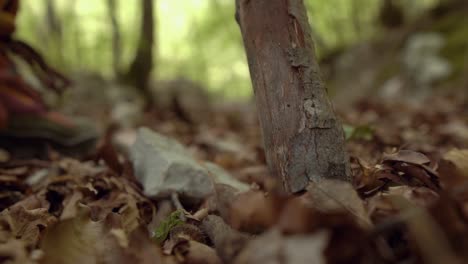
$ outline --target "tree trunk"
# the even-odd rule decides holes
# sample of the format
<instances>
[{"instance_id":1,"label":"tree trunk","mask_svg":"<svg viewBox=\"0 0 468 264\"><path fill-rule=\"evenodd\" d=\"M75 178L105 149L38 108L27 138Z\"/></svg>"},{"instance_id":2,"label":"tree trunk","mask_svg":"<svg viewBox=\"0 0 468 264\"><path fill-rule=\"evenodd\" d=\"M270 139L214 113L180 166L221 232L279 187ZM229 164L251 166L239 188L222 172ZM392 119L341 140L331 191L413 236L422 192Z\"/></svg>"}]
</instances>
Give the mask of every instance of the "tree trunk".
<instances>
[{"instance_id":1,"label":"tree trunk","mask_svg":"<svg viewBox=\"0 0 468 264\"><path fill-rule=\"evenodd\" d=\"M360 17L362 16L361 9L362 2L358 0L352 0L351 4L350 13L352 20L353 26L358 39L361 39L362 34L362 30Z\"/></svg>"},{"instance_id":2,"label":"tree trunk","mask_svg":"<svg viewBox=\"0 0 468 264\"><path fill-rule=\"evenodd\" d=\"M63 32L60 19L57 14L56 9L55 0L46 0L45 5L46 8L45 12L45 16L48 34L50 39L52 39L54 46L48 48L56 51L60 65L64 66L63 44Z\"/></svg>"},{"instance_id":3,"label":"tree trunk","mask_svg":"<svg viewBox=\"0 0 468 264\"><path fill-rule=\"evenodd\" d=\"M153 55L154 33L154 27L153 0L141 0L141 5L143 14L142 16L139 42L136 54L128 72L125 77L126 81L137 88L145 98L147 106L152 104L152 95L149 86L150 75L153 68Z\"/></svg>"},{"instance_id":4,"label":"tree trunk","mask_svg":"<svg viewBox=\"0 0 468 264\"><path fill-rule=\"evenodd\" d=\"M62 37L62 30L60 22L56 12L55 6L55 2L52 0L46 0L46 19L47 25L49 32L53 34L57 37Z\"/></svg>"},{"instance_id":5,"label":"tree trunk","mask_svg":"<svg viewBox=\"0 0 468 264\"><path fill-rule=\"evenodd\" d=\"M115 76L119 76L120 72L121 58L121 43L120 28L118 23L117 14L117 1L115 0L107 0L108 9L108 13L111 24L112 32L112 63L114 71Z\"/></svg>"},{"instance_id":6,"label":"tree trunk","mask_svg":"<svg viewBox=\"0 0 468 264\"><path fill-rule=\"evenodd\" d=\"M284 188L288 192L298 192L304 190L309 182L327 178L350 180L349 160L346 153L343 129L335 114L321 79L315 53L306 11L302 0L236 0L236 18L240 26L248 59L249 67L255 93L258 112L263 134L267 159L271 174L281 180Z\"/></svg>"}]
</instances>

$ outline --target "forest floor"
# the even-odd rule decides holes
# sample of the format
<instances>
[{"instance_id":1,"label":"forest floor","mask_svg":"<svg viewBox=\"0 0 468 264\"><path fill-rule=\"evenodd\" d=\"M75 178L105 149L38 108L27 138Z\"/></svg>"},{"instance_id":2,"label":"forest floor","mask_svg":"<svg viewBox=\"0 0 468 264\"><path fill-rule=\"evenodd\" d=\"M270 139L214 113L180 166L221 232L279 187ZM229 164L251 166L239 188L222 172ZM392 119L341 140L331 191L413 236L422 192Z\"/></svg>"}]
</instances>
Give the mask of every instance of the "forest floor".
<instances>
[{"instance_id":1,"label":"forest floor","mask_svg":"<svg viewBox=\"0 0 468 264\"><path fill-rule=\"evenodd\" d=\"M355 263L468 263L468 104L466 71L468 67L466 6L437 11L416 21L406 29L385 34L377 41L356 46L322 63L322 70L335 97L335 107L343 123L352 172L352 183L329 180L311 182L306 191L293 195L278 193L278 184L268 172L257 114L252 102L212 105L206 95L186 81L172 83L172 88L165 91L167 98L156 103L156 108L141 115L139 104L128 91L96 79L80 76L81 85L68 95L62 112L87 117L100 132L96 142L77 148L68 148L93 134L92 128L76 135L36 118L21 120L15 117L9 119L17 123L22 138L6 139L0 134L0 263L22 264L35 263L67 264L76 263L207 263L264 264ZM449 81L435 90L425 89L434 84L440 84L443 79ZM417 100L415 95L422 92L426 98ZM20 99L11 88L8 94ZM16 100L27 105L28 100Z\"/></svg>"},{"instance_id":2,"label":"forest floor","mask_svg":"<svg viewBox=\"0 0 468 264\"><path fill-rule=\"evenodd\" d=\"M79 159L70 158L49 148L42 158L19 159L4 149L0 151L0 262L7 263L305 263L467 263L468 257L468 101L456 96L433 96L419 103L404 103L400 101L362 100L347 109L337 109L345 125L348 149L352 163L353 184L331 181L311 183L306 192L291 196L280 195L274 191L275 182L269 177L255 111L243 104L213 110L209 119L193 122L181 109L150 112L138 124L178 140L186 152L199 163L209 161L225 169L232 179L221 183L214 181L211 192L201 196L187 195L198 183L191 183L183 189L164 195L151 195L151 183L139 176L139 166L152 166L141 162L145 157L132 156L132 142L141 135L135 127L113 129L102 138L91 156ZM247 191L238 186L248 186ZM189 173L188 169L178 173ZM164 155L162 151L156 158Z\"/></svg>"}]
</instances>

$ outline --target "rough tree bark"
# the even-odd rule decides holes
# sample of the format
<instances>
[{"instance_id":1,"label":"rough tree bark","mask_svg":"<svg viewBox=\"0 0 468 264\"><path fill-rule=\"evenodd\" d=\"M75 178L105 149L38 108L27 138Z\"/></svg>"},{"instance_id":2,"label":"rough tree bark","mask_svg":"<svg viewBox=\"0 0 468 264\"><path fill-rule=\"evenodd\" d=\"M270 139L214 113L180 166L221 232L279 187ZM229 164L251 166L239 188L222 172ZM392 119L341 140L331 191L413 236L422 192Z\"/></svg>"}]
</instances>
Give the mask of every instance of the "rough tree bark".
<instances>
[{"instance_id":1,"label":"rough tree bark","mask_svg":"<svg viewBox=\"0 0 468 264\"><path fill-rule=\"evenodd\" d=\"M153 10L154 4L154 0L141 0L141 5L143 14L142 16L139 42L136 54L124 79L128 83L137 88L145 98L148 105L152 105L152 95L149 88L149 83L151 72L153 68L153 48L155 40L154 31L154 24L155 22Z\"/></svg>"},{"instance_id":2,"label":"rough tree bark","mask_svg":"<svg viewBox=\"0 0 468 264\"><path fill-rule=\"evenodd\" d=\"M112 63L114 71L115 76L119 76L120 72L121 58L122 49L121 48L121 41L120 28L118 23L117 14L117 1L115 0L107 0L108 12L109 18L111 23L112 33Z\"/></svg>"},{"instance_id":3,"label":"rough tree bark","mask_svg":"<svg viewBox=\"0 0 468 264\"><path fill-rule=\"evenodd\" d=\"M265 147L268 164L272 174L282 181L284 189L288 192L298 192L304 190L309 182L327 178L350 180L349 160L346 153L343 129L335 114L321 79L315 53L306 11L302 0L236 0L236 19L240 25L248 60Z\"/></svg>"}]
</instances>

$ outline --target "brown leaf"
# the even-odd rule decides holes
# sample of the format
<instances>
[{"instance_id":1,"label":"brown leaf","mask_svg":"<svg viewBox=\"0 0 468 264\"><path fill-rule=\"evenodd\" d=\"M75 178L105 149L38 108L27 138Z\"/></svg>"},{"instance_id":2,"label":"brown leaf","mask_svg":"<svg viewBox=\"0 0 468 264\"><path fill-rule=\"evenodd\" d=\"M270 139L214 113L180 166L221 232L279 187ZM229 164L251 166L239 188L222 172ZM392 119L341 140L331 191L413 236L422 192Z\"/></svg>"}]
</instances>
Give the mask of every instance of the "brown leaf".
<instances>
[{"instance_id":1,"label":"brown leaf","mask_svg":"<svg viewBox=\"0 0 468 264\"><path fill-rule=\"evenodd\" d=\"M397 152L390 154L385 154L383 158L383 161L395 161L408 163L418 165L425 165L431 162L429 158L423 154L421 153L409 150L401 150Z\"/></svg>"},{"instance_id":2,"label":"brown leaf","mask_svg":"<svg viewBox=\"0 0 468 264\"><path fill-rule=\"evenodd\" d=\"M357 221L366 226L370 226L371 222L364 207L363 202L358 195L352 186L352 185L346 182L335 180L323 180L316 182L312 182L307 189L307 193L304 197L309 205L315 209L322 212L340 212L346 211L355 217Z\"/></svg>"},{"instance_id":3,"label":"brown leaf","mask_svg":"<svg viewBox=\"0 0 468 264\"><path fill-rule=\"evenodd\" d=\"M0 223L7 228L10 238L20 239L30 246L35 246L40 240L44 229L52 225L56 222L56 218L50 215L47 208L41 208L27 209L21 205L17 205L5 210L0 213Z\"/></svg>"},{"instance_id":4,"label":"brown leaf","mask_svg":"<svg viewBox=\"0 0 468 264\"><path fill-rule=\"evenodd\" d=\"M439 171L442 183L445 187L452 188L458 188L464 184L466 184L468 180L468 150L465 149L461 150L457 149L453 149L444 155L439 165Z\"/></svg>"},{"instance_id":5,"label":"brown leaf","mask_svg":"<svg viewBox=\"0 0 468 264\"><path fill-rule=\"evenodd\" d=\"M43 262L52 264L83 263L122 263L121 260L123 250L120 246L117 239L106 230L104 221L93 222L83 210L82 213L76 217L71 219L62 221L55 226L49 229L46 234L41 245L45 255Z\"/></svg>"}]
</instances>

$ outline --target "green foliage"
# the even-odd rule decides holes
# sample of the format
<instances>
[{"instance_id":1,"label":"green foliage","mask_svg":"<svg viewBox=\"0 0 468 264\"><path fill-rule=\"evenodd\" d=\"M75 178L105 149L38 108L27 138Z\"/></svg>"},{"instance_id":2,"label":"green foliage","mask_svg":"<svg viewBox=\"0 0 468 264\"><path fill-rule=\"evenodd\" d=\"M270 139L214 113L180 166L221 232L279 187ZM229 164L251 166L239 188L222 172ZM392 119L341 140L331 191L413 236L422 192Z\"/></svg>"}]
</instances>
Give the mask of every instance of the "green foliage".
<instances>
[{"instance_id":1,"label":"green foliage","mask_svg":"<svg viewBox=\"0 0 468 264\"><path fill-rule=\"evenodd\" d=\"M246 97L252 94L249 74L240 32L234 18L234 0L157 0L155 7L157 39L156 43L158 52L154 56L156 62L155 77L162 79L172 79L181 75L199 82L218 95L230 97ZM86 71L96 72L112 78L112 29L105 0L55 0L57 15L62 25L63 33L59 40L50 36L47 27L44 1L25 1L21 8L18 24L18 35L41 50L52 64L67 72ZM319 55L341 48L371 37L379 30L375 19L381 1L373 0L305 0ZM140 13L138 1L129 1L117 0L118 21L122 40L122 69L126 69L132 58L137 45ZM410 10L416 10L431 3L436 0L399 0Z\"/></svg>"},{"instance_id":2,"label":"green foliage","mask_svg":"<svg viewBox=\"0 0 468 264\"><path fill-rule=\"evenodd\" d=\"M449 60L454 68L453 77L463 73L464 70L466 70L468 58L468 45L466 39L468 32L468 21L465 14L464 10L460 10L462 11L452 13L446 16L431 27L431 30L439 32L445 37L446 42L444 46L442 51L442 55Z\"/></svg>"},{"instance_id":3,"label":"green foliage","mask_svg":"<svg viewBox=\"0 0 468 264\"><path fill-rule=\"evenodd\" d=\"M159 225L155 231L154 239L159 243L161 243L165 241L169 234L172 229L173 228L184 223L181 219L181 214L184 213L179 210L173 212Z\"/></svg>"},{"instance_id":4,"label":"green foliage","mask_svg":"<svg viewBox=\"0 0 468 264\"><path fill-rule=\"evenodd\" d=\"M366 141L372 140L374 133L374 129L371 127L367 125L354 126L345 124L344 123L343 128L345 132L345 136L346 140L368 140Z\"/></svg>"}]
</instances>

